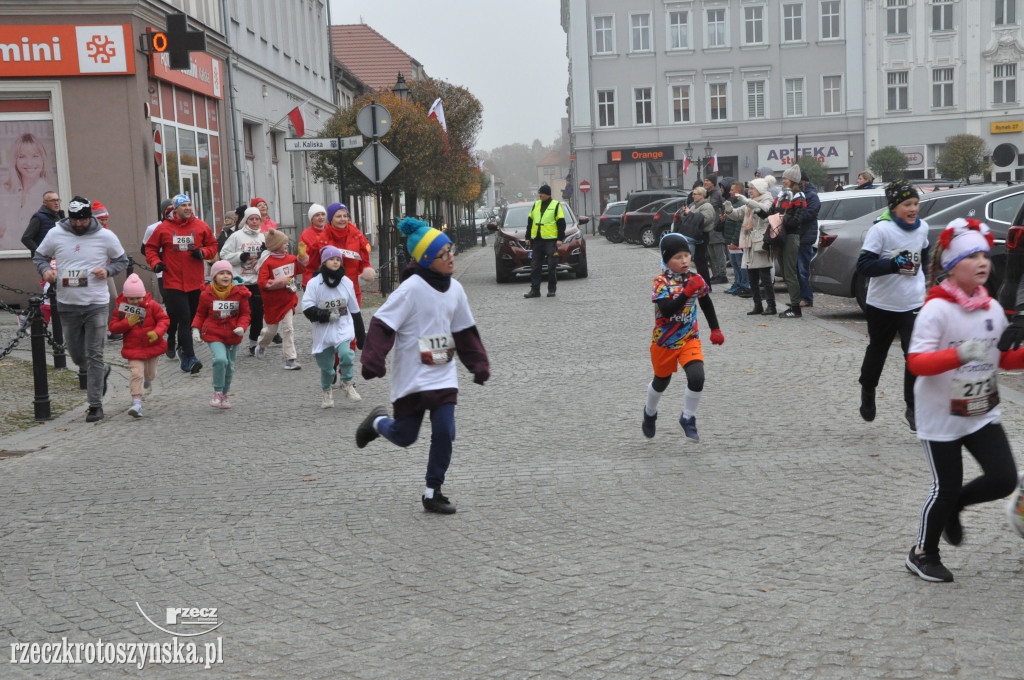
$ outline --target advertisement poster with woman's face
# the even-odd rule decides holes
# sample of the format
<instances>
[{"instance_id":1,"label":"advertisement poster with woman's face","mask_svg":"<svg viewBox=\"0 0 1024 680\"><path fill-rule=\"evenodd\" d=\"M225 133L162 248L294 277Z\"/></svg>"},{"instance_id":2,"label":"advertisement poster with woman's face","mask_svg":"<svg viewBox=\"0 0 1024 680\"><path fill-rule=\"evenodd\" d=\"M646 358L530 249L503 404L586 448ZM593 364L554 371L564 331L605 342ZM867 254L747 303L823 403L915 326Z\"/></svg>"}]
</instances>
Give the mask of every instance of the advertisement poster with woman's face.
<instances>
[{"instance_id":1,"label":"advertisement poster with woman's face","mask_svg":"<svg viewBox=\"0 0 1024 680\"><path fill-rule=\"evenodd\" d=\"M58 191L57 169L54 150L54 134L52 121L1 121L0 126L0 251L24 250L21 238L31 217L42 205L43 194L48 191Z\"/></svg>"}]
</instances>

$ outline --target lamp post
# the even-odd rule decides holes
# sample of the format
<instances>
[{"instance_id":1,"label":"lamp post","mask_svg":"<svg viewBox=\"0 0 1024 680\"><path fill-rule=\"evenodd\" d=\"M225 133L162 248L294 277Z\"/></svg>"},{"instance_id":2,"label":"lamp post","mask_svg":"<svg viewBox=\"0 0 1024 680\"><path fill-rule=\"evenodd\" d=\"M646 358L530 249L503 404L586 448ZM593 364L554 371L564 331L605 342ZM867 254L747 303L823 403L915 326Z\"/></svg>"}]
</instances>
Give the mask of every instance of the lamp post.
<instances>
[{"instance_id":1,"label":"lamp post","mask_svg":"<svg viewBox=\"0 0 1024 680\"><path fill-rule=\"evenodd\" d=\"M691 162L695 162L697 167L697 179L700 180L703 178L703 171L705 166L712 160L714 151L709 141L707 142L703 150L703 156L693 161L692 156L694 150L691 143L689 141L684 149L687 158L691 158Z\"/></svg>"},{"instance_id":2,"label":"lamp post","mask_svg":"<svg viewBox=\"0 0 1024 680\"><path fill-rule=\"evenodd\" d=\"M403 75L400 71L397 77L396 85L392 89L392 93L403 102L408 102L411 96L410 91L407 85Z\"/></svg>"}]
</instances>

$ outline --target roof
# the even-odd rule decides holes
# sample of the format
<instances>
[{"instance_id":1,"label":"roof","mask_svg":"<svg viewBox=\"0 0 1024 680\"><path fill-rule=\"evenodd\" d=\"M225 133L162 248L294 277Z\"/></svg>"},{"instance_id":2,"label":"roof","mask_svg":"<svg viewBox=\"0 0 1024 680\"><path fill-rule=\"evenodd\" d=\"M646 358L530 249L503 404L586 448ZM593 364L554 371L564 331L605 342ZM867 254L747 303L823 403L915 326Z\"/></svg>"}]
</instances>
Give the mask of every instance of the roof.
<instances>
[{"instance_id":1,"label":"roof","mask_svg":"<svg viewBox=\"0 0 1024 680\"><path fill-rule=\"evenodd\" d=\"M538 166L559 166L563 165L563 154L558 151L552 151L537 163Z\"/></svg>"},{"instance_id":2,"label":"roof","mask_svg":"<svg viewBox=\"0 0 1024 680\"><path fill-rule=\"evenodd\" d=\"M395 85L398 74L402 73L406 80L413 80L419 76L414 72L419 63L409 55L366 24L331 25L331 36L335 58L341 62L361 81L371 88L379 92L388 91Z\"/></svg>"}]
</instances>

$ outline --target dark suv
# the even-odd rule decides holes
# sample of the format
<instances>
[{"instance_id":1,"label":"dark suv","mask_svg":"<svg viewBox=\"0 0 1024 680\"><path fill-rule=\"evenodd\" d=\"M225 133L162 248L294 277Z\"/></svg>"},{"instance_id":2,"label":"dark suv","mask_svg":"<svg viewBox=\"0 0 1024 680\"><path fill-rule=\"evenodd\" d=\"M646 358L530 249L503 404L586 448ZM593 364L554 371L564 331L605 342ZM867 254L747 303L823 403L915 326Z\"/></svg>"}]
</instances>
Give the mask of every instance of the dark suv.
<instances>
[{"instance_id":1,"label":"dark suv","mask_svg":"<svg viewBox=\"0 0 1024 680\"><path fill-rule=\"evenodd\" d=\"M527 249L525 243L527 219L534 205L534 202L511 204L502 209L496 221L489 223L486 228L497 233L494 246L496 281L500 283L513 282L517 276L526 276L530 275L532 251ZM579 226L589 223L589 217L578 218L567 203L561 202L566 225L565 238L558 250L559 260L557 267L558 272L574 273L577 278L584 278L588 276L586 249L586 243ZM542 269L547 273L547 263Z\"/></svg>"},{"instance_id":2,"label":"dark suv","mask_svg":"<svg viewBox=\"0 0 1024 680\"><path fill-rule=\"evenodd\" d=\"M635 211L624 214L622 220L622 235L627 242L639 244L649 248L657 245L663 235L672 229L672 223L675 212L682 206L686 199L685 197L675 197L654 202Z\"/></svg>"}]
</instances>

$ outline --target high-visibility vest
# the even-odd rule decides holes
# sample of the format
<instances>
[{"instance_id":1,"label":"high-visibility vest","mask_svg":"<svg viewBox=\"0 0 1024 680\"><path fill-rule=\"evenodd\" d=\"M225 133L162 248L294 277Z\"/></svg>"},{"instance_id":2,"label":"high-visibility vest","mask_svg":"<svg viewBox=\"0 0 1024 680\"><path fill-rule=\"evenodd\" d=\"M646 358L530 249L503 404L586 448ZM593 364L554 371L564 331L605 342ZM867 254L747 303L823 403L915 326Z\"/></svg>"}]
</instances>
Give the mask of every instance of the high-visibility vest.
<instances>
[{"instance_id":1,"label":"high-visibility vest","mask_svg":"<svg viewBox=\"0 0 1024 680\"><path fill-rule=\"evenodd\" d=\"M565 218L560 202L554 199L551 199L545 211L541 213L542 200L537 200L529 215L532 221L531 233L527 236L530 238L537 238L538 226L540 234L538 238L545 239L556 239L558 235L557 220Z\"/></svg>"}]
</instances>

